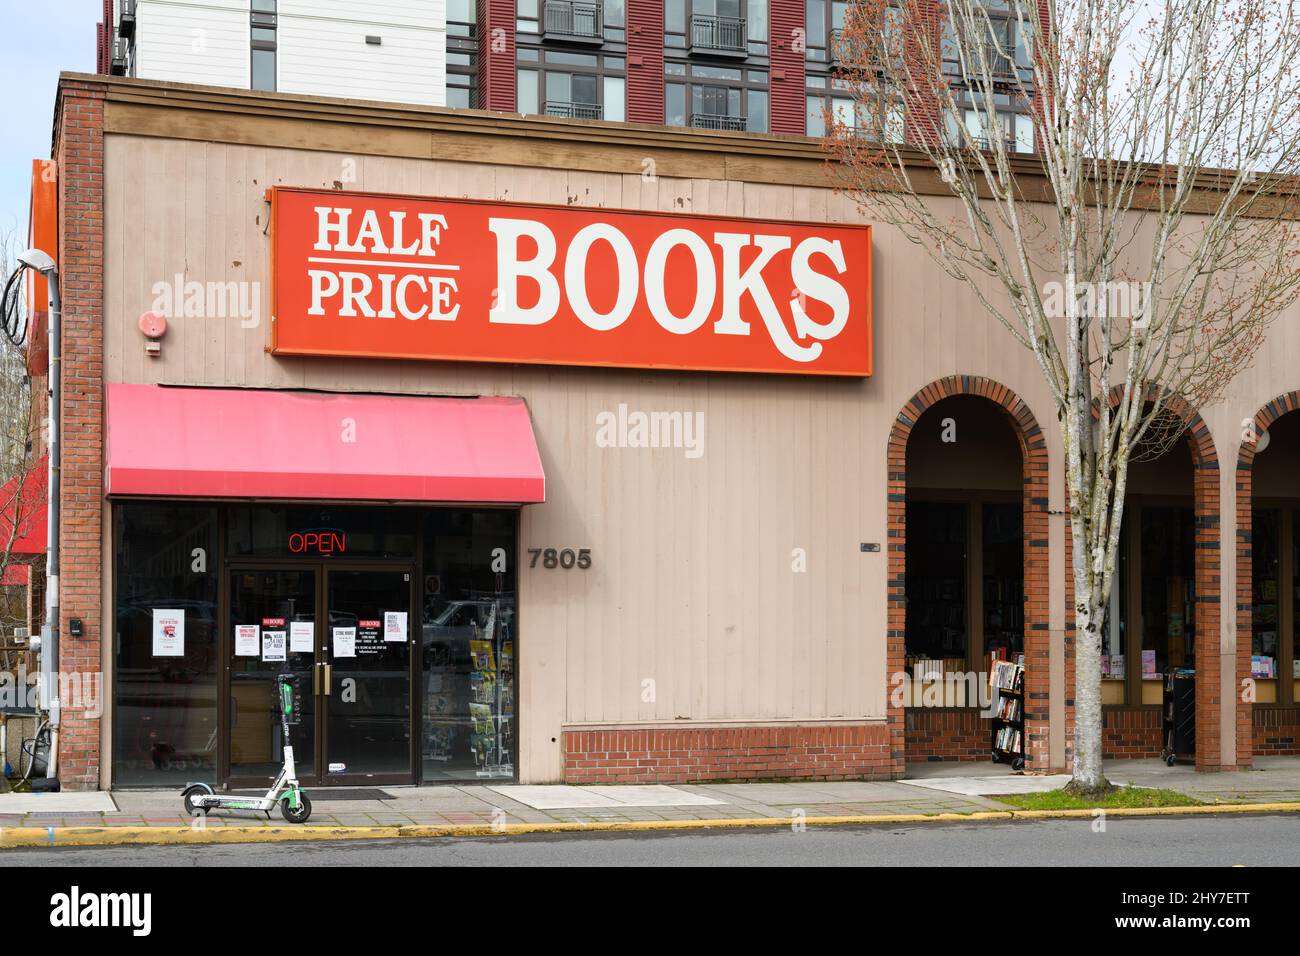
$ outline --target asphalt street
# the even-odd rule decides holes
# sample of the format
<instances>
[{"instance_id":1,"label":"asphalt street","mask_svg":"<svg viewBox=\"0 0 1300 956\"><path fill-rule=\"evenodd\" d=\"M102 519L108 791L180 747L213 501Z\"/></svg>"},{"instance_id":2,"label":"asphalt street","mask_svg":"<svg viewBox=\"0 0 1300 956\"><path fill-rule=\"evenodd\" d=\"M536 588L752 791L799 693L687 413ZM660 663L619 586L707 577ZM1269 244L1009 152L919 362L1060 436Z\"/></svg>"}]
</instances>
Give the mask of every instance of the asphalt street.
<instances>
[{"instance_id":1,"label":"asphalt street","mask_svg":"<svg viewBox=\"0 0 1300 956\"><path fill-rule=\"evenodd\" d=\"M1025 866L1300 866L1300 814L1214 817L1108 818L1102 833L1087 819L990 823L808 828L800 833L785 829L534 835L496 838L463 838L153 847L145 846L0 850L0 864L10 867L43 866L387 866L453 867L458 866Z\"/></svg>"}]
</instances>

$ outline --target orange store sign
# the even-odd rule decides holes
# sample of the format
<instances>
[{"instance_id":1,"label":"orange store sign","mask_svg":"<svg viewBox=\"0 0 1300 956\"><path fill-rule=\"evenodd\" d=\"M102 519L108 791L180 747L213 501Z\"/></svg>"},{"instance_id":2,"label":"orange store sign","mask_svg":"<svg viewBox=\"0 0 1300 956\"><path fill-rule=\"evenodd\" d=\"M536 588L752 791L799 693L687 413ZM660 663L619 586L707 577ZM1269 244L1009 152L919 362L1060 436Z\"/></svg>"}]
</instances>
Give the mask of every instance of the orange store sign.
<instances>
[{"instance_id":1,"label":"orange store sign","mask_svg":"<svg viewBox=\"0 0 1300 956\"><path fill-rule=\"evenodd\" d=\"M816 224L275 188L271 190L274 288L271 352L287 355L359 356L500 362L864 376L871 374L870 227L860 225Z\"/></svg>"}]
</instances>

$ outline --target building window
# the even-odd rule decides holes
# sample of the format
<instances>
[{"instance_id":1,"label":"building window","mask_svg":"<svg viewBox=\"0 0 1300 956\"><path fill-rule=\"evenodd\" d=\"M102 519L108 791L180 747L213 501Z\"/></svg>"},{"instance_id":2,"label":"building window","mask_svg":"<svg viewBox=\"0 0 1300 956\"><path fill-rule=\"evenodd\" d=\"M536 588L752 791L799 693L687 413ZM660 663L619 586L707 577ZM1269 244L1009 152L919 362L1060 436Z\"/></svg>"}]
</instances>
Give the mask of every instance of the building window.
<instances>
[{"instance_id":1,"label":"building window","mask_svg":"<svg viewBox=\"0 0 1300 956\"><path fill-rule=\"evenodd\" d=\"M582 119L602 119L621 122L625 119L626 107L625 58L548 49L540 51L520 49L517 92L519 113Z\"/></svg>"},{"instance_id":2,"label":"building window","mask_svg":"<svg viewBox=\"0 0 1300 956\"><path fill-rule=\"evenodd\" d=\"M881 116L873 115L872 108L852 105L854 97L870 90L874 80L855 75L851 81L844 75L842 58L847 49L843 40L849 5L845 0L806 0L806 53L807 135L817 137L827 134L827 110L835 123L863 135L893 143L902 143L905 137L906 111L901 101L881 104ZM885 49L895 49L902 37L902 10L889 6L883 15L882 38Z\"/></svg>"},{"instance_id":3,"label":"building window","mask_svg":"<svg viewBox=\"0 0 1300 956\"><path fill-rule=\"evenodd\" d=\"M960 115L950 112L945 115L945 131L949 142L955 145L964 141L962 126L975 148L988 151L994 149L1000 139L1008 153L1033 153L1035 149L1035 133L1032 115L1013 108L1014 98L1008 94L995 94L994 99L997 105L1006 105L1008 109L998 109L995 122L990 124L988 111L981 105L977 108L964 102L959 105Z\"/></svg>"},{"instance_id":4,"label":"building window","mask_svg":"<svg viewBox=\"0 0 1300 956\"><path fill-rule=\"evenodd\" d=\"M945 18L941 43L941 52L946 73L959 75L979 75L981 58L986 60L995 81L1033 83L1032 55L1036 13L1030 4L1024 7L1023 19L1005 0L988 6L988 24L986 30L981 22L982 18L976 17L977 35L965 38L965 43L958 45L959 25L950 17ZM960 60L963 48L967 59L964 71Z\"/></svg>"},{"instance_id":5,"label":"building window","mask_svg":"<svg viewBox=\"0 0 1300 956\"><path fill-rule=\"evenodd\" d=\"M517 108L520 113L580 119L602 119L621 123L626 118L626 33L625 0L518 0L517 69Z\"/></svg>"},{"instance_id":6,"label":"building window","mask_svg":"<svg viewBox=\"0 0 1300 956\"><path fill-rule=\"evenodd\" d=\"M155 502L118 504L113 509L115 603L113 673L113 783L117 786L174 786L193 779L213 779L217 771L218 671L219 551L216 507ZM161 646L160 622L169 621L173 646ZM195 571L197 548L209 557L203 570Z\"/></svg>"},{"instance_id":7,"label":"building window","mask_svg":"<svg viewBox=\"0 0 1300 956\"><path fill-rule=\"evenodd\" d=\"M277 90L277 0L251 0L250 27L251 51L251 90L273 91Z\"/></svg>"},{"instance_id":8,"label":"building window","mask_svg":"<svg viewBox=\"0 0 1300 956\"><path fill-rule=\"evenodd\" d=\"M764 71L697 65L691 65L683 75L690 77L688 82L667 81L665 93L665 120L668 125L685 126L707 129L758 132L768 132L768 73Z\"/></svg>"},{"instance_id":9,"label":"building window","mask_svg":"<svg viewBox=\"0 0 1300 956\"><path fill-rule=\"evenodd\" d=\"M449 0L447 10L447 56L446 105L450 107L471 108L477 106L477 45L476 0Z\"/></svg>"},{"instance_id":10,"label":"building window","mask_svg":"<svg viewBox=\"0 0 1300 956\"><path fill-rule=\"evenodd\" d=\"M768 53L768 0L665 0L665 48L687 50L695 54L742 57L749 56L766 57Z\"/></svg>"},{"instance_id":11,"label":"building window","mask_svg":"<svg viewBox=\"0 0 1300 956\"><path fill-rule=\"evenodd\" d=\"M818 137L827 135L827 112L834 124L863 137L874 139L881 138L888 144L901 144L905 141L906 127L906 108L901 100L883 101L878 105L857 103L840 81L832 80L829 85L830 93L822 92L820 88L810 89L807 96L807 136ZM881 115L875 115L873 111L879 109ZM878 136L883 127L883 137Z\"/></svg>"},{"instance_id":12,"label":"building window","mask_svg":"<svg viewBox=\"0 0 1300 956\"><path fill-rule=\"evenodd\" d=\"M960 125L964 125L975 147L988 150L1000 139L1009 153L1034 153L1036 148L1032 111L1033 89L1033 50L1036 10L1032 5L1025 5L1022 20L1013 0L999 0L988 5L988 24L981 24L977 17L977 34L959 40L959 28L950 17L944 20L941 42L943 68L954 88L958 111L944 116L944 128L950 143L962 142ZM988 130L987 111L981 103L985 90L971 88L981 85L985 63L991 75L993 98L997 107L996 127Z\"/></svg>"},{"instance_id":13,"label":"building window","mask_svg":"<svg viewBox=\"0 0 1300 956\"><path fill-rule=\"evenodd\" d=\"M1195 532L1193 508L1161 500L1147 501L1139 497L1126 504L1117 565L1110 602L1102 631L1102 699L1105 704L1159 705L1162 701L1162 678L1176 668L1194 667L1195 633Z\"/></svg>"}]
</instances>

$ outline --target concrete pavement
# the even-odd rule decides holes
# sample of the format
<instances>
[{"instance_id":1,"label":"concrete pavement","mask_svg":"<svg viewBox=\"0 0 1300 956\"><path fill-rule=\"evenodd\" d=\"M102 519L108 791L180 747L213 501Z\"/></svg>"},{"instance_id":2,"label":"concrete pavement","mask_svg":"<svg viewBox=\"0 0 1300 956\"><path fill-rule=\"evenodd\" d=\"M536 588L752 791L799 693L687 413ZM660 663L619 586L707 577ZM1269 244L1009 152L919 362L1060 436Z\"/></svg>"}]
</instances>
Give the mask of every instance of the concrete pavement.
<instances>
[{"instance_id":1,"label":"concrete pavement","mask_svg":"<svg viewBox=\"0 0 1300 956\"><path fill-rule=\"evenodd\" d=\"M424 828L407 835L427 835L492 826L494 833L548 828L701 825L724 826L733 821L784 823L801 816L811 821L980 815L1008 809L990 794L1044 790L1063 785L1068 778L1011 774L1008 768L981 762L910 765L907 779L891 782L825 782L710 784L634 787L540 787L505 785L457 785L373 788L368 792L307 788L314 805L310 825L319 840L328 829L409 828ZM22 832L49 831L49 843L56 844L73 828L83 832L112 828L130 828L132 841L147 841L150 833L192 829L194 821L184 815L178 790L85 794L0 794L0 845ZM1224 805L1300 803L1300 758L1264 758L1255 771L1198 775L1190 766L1167 767L1157 760L1108 762L1107 773L1115 782L1179 790L1207 803ZM293 830L278 816L229 811L212 813L201 825L204 830L266 828L266 839L288 839Z\"/></svg>"}]
</instances>

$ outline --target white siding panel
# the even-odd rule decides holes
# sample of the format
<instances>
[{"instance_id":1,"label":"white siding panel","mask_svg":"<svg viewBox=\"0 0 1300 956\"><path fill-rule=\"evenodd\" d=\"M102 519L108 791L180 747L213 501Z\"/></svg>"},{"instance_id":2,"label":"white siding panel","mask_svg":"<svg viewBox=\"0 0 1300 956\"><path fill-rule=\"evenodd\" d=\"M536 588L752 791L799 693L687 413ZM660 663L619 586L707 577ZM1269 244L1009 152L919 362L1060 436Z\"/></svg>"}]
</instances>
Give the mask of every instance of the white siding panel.
<instances>
[{"instance_id":1,"label":"white siding panel","mask_svg":"<svg viewBox=\"0 0 1300 956\"><path fill-rule=\"evenodd\" d=\"M137 10L136 74L140 78L242 88L250 87L250 28L248 0L193 0L186 2L171 0L140 0Z\"/></svg>"},{"instance_id":2,"label":"white siding panel","mask_svg":"<svg viewBox=\"0 0 1300 956\"><path fill-rule=\"evenodd\" d=\"M366 3L343 0L324 6L304 0L281 0L278 33L279 90L289 92L433 105L445 104L445 4L443 0ZM380 36L381 45L366 44L366 35Z\"/></svg>"}]
</instances>

